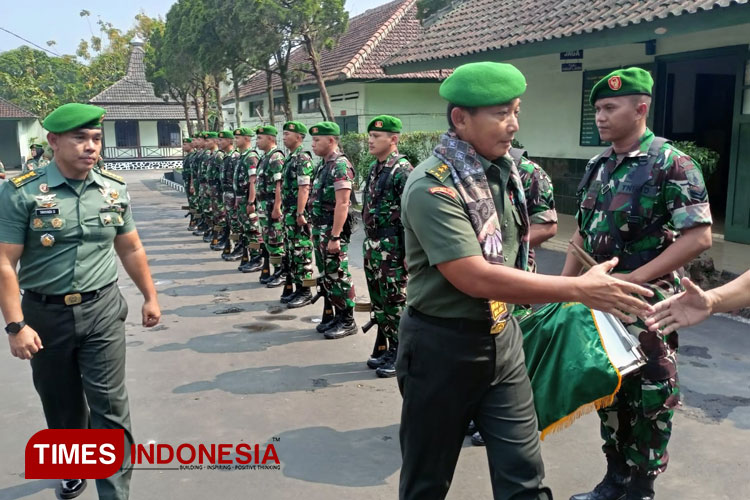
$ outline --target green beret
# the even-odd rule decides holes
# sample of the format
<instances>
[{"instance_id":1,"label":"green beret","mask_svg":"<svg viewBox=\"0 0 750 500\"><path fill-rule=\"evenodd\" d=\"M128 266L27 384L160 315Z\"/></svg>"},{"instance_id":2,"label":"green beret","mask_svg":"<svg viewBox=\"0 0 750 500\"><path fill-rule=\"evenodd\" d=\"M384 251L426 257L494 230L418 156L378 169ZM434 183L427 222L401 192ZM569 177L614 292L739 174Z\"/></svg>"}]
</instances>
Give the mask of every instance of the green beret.
<instances>
[{"instance_id":1,"label":"green beret","mask_svg":"<svg viewBox=\"0 0 750 500\"><path fill-rule=\"evenodd\" d=\"M56 109L46 117L42 124L44 128L50 132L58 134L81 128L101 128L101 120L106 110L100 107L91 105L76 103L69 103L61 106Z\"/></svg>"},{"instance_id":2,"label":"green beret","mask_svg":"<svg viewBox=\"0 0 750 500\"><path fill-rule=\"evenodd\" d=\"M219 133L215 131L206 131L208 132L204 132L204 138L206 139L217 138L219 137Z\"/></svg>"},{"instance_id":3,"label":"green beret","mask_svg":"<svg viewBox=\"0 0 750 500\"><path fill-rule=\"evenodd\" d=\"M182 141L184 143L192 143L192 138L188 138L190 137L186 138L183 138Z\"/></svg>"},{"instance_id":4,"label":"green beret","mask_svg":"<svg viewBox=\"0 0 750 500\"><path fill-rule=\"evenodd\" d=\"M307 129L305 125L298 121L287 121L283 126L283 130L288 131L295 132L304 135L308 133Z\"/></svg>"},{"instance_id":5,"label":"green beret","mask_svg":"<svg viewBox=\"0 0 750 500\"><path fill-rule=\"evenodd\" d=\"M241 136L252 137L255 135L251 128L247 127L241 127L234 130L234 135L237 136Z\"/></svg>"},{"instance_id":6,"label":"green beret","mask_svg":"<svg viewBox=\"0 0 750 500\"><path fill-rule=\"evenodd\" d=\"M256 134L261 135L261 134L276 137L278 133L278 130L273 126L268 125L270 126L259 126L256 130Z\"/></svg>"},{"instance_id":7,"label":"green beret","mask_svg":"<svg viewBox=\"0 0 750 500\"><path fill-rule=\"evenodd\" d=\"M39 144L32 144L28 147L31 149L32 148L43 148L43 145Z\"/></svg>"},{"instance_id":8,"label":"green beret","mask_svg":"<svg viewBox=\"0 0 750 500\"><path fill-rule=\"evenodd\" d=\"M615 70L597 82L592 89L590 96L590 104L594 105L597 100L603 98L624 96L631 95L646 95L651 96L654 82L649 72L643 69L636 67Z\"/></svg>"},{"instance_id":9,"label":"green beret","mask_svg":"<svg viewBox=\"0 0 750 500\"><path fill-rule=\"evenodd\" d=\"M454 105L465 107L484 107L505 104L521 96L526 91L526 81L524 75L514 66L506 63L484 62L466 64L458 67L440 86L439 95Z\"/></svg>"},{"instance_id":10,"label":"green beret","mask_svg":"<svg viewBox=\"0 0 750 500\"><path fill-rule=\"evenodd\" d=\"M373 118L369 123L367 127L367 131L380 131L396 133L400 133L402 129L402 123L400 119L389 115L380 115Z\"/></svg>"},{"instance_id":11,"label":"green beret","mask_svg":"<svg viewBox=\"0 0 750 500\"><path fill-rule=\"evenodd\" d=\"M218 133L218 137L220 138L224 138L233 139L234 137L234 135L232 131L228 130L223 130Z\"/></svg>"},{"instance_id":12,"label":"green beret","mask_svg":"<svg viewBox=\"0 0 750 500\"><path fill-rule=\"evenodd\" d=\"M340 136L340 128L338 124L334 122L327 121L323 121L314 125L310 129L310 134L313 136Z\"/></svg>"}]
</instances>

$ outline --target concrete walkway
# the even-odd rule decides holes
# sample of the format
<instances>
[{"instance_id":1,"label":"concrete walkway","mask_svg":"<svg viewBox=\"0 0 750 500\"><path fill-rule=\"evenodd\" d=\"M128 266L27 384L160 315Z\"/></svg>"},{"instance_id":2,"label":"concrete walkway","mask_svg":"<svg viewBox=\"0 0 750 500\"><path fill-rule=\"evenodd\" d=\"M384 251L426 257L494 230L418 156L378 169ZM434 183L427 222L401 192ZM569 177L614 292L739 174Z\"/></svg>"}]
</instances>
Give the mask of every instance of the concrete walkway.
<instances>
[{"instance_id":1,"label":"concrete walkway","mask_svg":"<svg viewBox=\"0 0 750 500\"><path fill-rule=\"evenodd\" d=\"M322 304L295 310L281 309L278 304L279 290L260 287L256 275L243 275L185 230L186 222L180 209L185 197L160 184L158 172L126 172L140 234L145 243L163 311L162 325L148 331L140 326L141 296L123 272L119 284L130 306L127 327L127 379L135 438L138 443L274 443L281 463L280 470L230 471L139 470L133 474L132 500L197 499L261 499L349 500L396 499L401 461L398 438L401 399L394 379L377 379L364 363L373 343L372 333L329 342L313 330ZM701 326L681 332L681 380L685 406L676 413L669 470L657 483L657 498L673 500L750 499L750 456L750 326L716 317ZM40 404L33 387L28 363L12 358L4 346L0 351L0 499L54 499L55 481L24 479L24 448L30 436L45 426ZM547 438L542 444L548 483L558 500L594 486L604 472L596 415L587 415L567 430ZM492 498L485 450L473 447L466 438L448 498L455 500ZM361 263L361 232L351 246L353 273L358 294L367 293ZM564 254L543 249L539 253L541 272L558 273ZM96 499L93 482L80 500ZM364 324L366 317L357 313L357 323Z\"/></svg>"}]
</instances>

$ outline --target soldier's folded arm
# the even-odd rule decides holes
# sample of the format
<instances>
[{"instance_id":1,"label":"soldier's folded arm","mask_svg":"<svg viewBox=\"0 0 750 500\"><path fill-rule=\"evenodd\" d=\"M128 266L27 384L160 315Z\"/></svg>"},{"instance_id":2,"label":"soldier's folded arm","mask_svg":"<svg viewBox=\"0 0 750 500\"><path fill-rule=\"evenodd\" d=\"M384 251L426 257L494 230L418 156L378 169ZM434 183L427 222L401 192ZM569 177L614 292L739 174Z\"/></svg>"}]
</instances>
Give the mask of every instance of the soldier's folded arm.
<instances>
[{"instance_id":1,"label":"soldier's folded arm","mask_svg":"<svg viewBox=\"0 0 750 500\"><path fill-rule=\"evenodd\" d=\"M591 307L620 315L617 308L629 313L643 316L652 310L651 306L629 294L636 293L651 297L651 292L645 288L610 277L605 273L613 266L612 262L598 266L582 277L564 277L533 274L506 266L491 265L484 259L469 219L457 196L452 196L445 190L430 190L431 180L418 180L404 199L404 211L407 215L406 222L424 250L431 266L435 266L452 285L469 296L513 303L539 303L573 301L580 301Z\"/></svg>"}]
</instances>

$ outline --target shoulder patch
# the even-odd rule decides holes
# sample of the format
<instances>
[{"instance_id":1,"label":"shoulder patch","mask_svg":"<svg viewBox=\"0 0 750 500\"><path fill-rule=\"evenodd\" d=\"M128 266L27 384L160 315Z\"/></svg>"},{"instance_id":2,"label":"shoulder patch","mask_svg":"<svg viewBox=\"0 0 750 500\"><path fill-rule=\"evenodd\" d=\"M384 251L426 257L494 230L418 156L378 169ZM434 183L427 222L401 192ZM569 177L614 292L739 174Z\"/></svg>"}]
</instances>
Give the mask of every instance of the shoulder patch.
<instances>
[{"instance_id":1,"label":"shoulder patch","mask_svg":"<svg viewBox=\"0 0 750 500\"><path fill-rule=\"evenodd\" d=\"M457 194L451 189L447 187L433 187L428 189L428 193L435 195L444 195L448 196L453 199L457 199Z\"/></svg>"},{"instance_id":2,"label":"shoulder patch","mask_svg":"<svg viewBox=\"0 0 750 500\"><path fill-rule=\"evenodd\" d=\"M431 175L438 179L438 180L442 182L446 180L450 174L450 168L446 164L442 164L426 171L426 173Z\"/></svg>"},{"instance_id":3,"label":"shoulder patch","mask_svg":"<svg viewBox=\"0 0 750 500\"><path fill-rule=\"evenodd\" d=\"M108 178L112 179L122 184L126 184L126 182L123 177L120 176L110 172L106 170L100 170L99 173L104 176Z\"/></svg>"},{"instance_id":4,"label":"shoulder patch","mask_svg":"<svg viewBox=\"0 0 750 500\"><path fill-rule=\"evenodd\" d=\"M10 181L17 189L24 185L30 182L34 179L40 177L36 170L33 170L21 175L11 178Z\"/></svg>"}]
</instances>

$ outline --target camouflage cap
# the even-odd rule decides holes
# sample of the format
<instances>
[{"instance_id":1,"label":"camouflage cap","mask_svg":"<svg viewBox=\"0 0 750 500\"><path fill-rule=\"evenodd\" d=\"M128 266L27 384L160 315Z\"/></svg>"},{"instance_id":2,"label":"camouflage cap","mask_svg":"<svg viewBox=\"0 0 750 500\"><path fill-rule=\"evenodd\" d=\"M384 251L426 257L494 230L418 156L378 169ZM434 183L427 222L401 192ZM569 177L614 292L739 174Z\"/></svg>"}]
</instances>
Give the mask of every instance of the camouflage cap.
<instances>
[{"instance_id":1,"label":"camouflage cap","mask_svg":"<svg viewBox=\"0 0 750 500\"><path fill-rule=\"evenodd\" d=\"M239 127L241 128L236 128L234 131L234 135L237 136L253 137L255 135L252 129L248 127Z\"/></svg>"},{"instance_id":2,"label":"camouflage cap","mask_svg":"<svg viewBox=\"0 0 750 500\"><path fill-rule=\"evenodd\" d=\"M590 96L590 104L593 106L598 99L631 95L646 95L651 96L654 82L650 73L642 68L634 67L615 70L597 82L592 89Z\"/></svg>"},{"instance_id":3,"label":"camouflage cap","mask_svg":"<svg viewBox=\"0 0 750 500\"><path fill-rule=\"evenodd\" d=\"M380 131L396 133L400 133L402 129L402 123L400 119L389 115L380 115L373 118L369 123L367 127L367 131Z\"/></svg>"},{"instance_id":4,"label":"camouflage cap","mask_svg":"<svg viewBox=\"0 0 750 500\"><path fill-rule=\"evenodd\" d=\"M515 66L506 63L486 62L479 62L466 64L458 67L440 86L439 95L454 105L465 107L482 107L493 106L507 103L521 96L525 92L527 84L524 76Z\"/></svg>"},{"instance_id":5,"label":"camouflage cap","mask_svg":"<svg viewBox=\"0 0 750 500\"><path fill-rule=\"evenodd\" d=\"M101 120L106 111L104 108L96 106L78 103L68 103L57 108L48 115L43 122L42 125L47 131L58 134L81 128L101 128Z\"/></svg>"},{"instance_id":6,"label":"camouflage cap","mask_svg":"<svg viewBox=\"0 0 750 500\"><path fill-rule=\"evenodd\" d=\"M317 123L310 128L310 134L313 136L340 136L340 128L338 124L334 122L326 121Z\"/></svg>"},{"instance_id":7,"label":"camouflage cap","mask_svg":"<svg viewBox=\"0 0 750 500\"><path fill-rule=\"evenodd\" d=\"M283 131L289 131L298 133L304 135L308 133L307 127L299 121L287 121L283 126Z\"/></svg>"}]
</instances>

